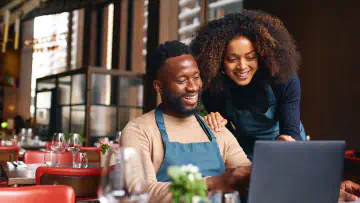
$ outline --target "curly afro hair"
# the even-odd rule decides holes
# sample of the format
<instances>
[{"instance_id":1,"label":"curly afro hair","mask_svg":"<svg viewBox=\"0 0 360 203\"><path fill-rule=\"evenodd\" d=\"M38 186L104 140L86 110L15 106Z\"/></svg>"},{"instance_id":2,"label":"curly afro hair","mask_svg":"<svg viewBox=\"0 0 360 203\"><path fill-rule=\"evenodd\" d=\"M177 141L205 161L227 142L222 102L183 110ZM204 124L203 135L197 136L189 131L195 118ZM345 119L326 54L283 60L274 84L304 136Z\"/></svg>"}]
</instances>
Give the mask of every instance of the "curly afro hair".
<instances>
[{"instance_id":1,"label":"curly afro hair","mask_svg":"<svg viewBox=\"0 0 360 203\"><path fill-rule=\"evenodd\" d=\"M278 18L261 11L249 10L244 10L239 13L234 13L226 15L222 18L211 21L197 32L194 35L190 45L193 54L197 62L201 72L205 88L210 88L210 91L218 92L222 90L224 77L221 71L223 64L223 60L226 47L231 40L239 36L243 36L247 38L253 43L255 50L259 57L259 71L264 72L267 77L275 80L275 82L284 83L288 81L294 72L298 71L300 64L300 54L297 48L296 43L283 24Z\"/></svg>"}]
</instances>

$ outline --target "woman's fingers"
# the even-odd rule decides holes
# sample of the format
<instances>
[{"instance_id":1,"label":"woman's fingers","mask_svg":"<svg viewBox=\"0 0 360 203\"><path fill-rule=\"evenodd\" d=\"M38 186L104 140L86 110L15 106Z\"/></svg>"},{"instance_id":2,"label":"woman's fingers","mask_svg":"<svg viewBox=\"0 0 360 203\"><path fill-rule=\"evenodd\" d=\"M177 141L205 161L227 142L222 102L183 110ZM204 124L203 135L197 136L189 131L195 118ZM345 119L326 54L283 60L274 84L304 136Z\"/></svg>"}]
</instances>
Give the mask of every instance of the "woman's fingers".
<instances>
[{"instance_id":1,"label":"woman's fingers","mask_svg":"<svg viewBox=\"0 0 360 203\"><path fill-rule=\"evenodd\" d=\"M296 140L290 136L286 135L281 135L279 136L275 139L279 140L293 142L297 141Z\"/></svg>"},{"instance_id":2,"label":"woman's fingers","mask_svg":"<svg viewBox=\"0 0 360 203\"><path fill-rule=\"evenodd\" d=\"M207 123L212 130L214 130L214 124L213 126L212 121L210 115L208 115L204 117L205 122Z\"/></svg>"},{"instance_id":3,"label":"woman's fingers","mask_svg":"<svg viewBox=\"0 0 360 203\"><path fill-rule=\"evenodd\" d=\"M227 123L226 119L225 122L222 120L224 120L220 113L216 112L211 112L211 113L204 117L205 122L209 125L210 128L216 132L219 132L221 127L225 126L224 125L223 123L227 124L225 123Z\"/></svg>"},{"instance_id":4,"label":"woman's fingers","mask_svg":"<svg viewBox=\"0 0 360 203\"><path fill-rule=\"evenodd\" d=\"M215 112L215 117L218 124L219 129L220 128L223 127L222 121L224 120L224 119L219 112Z\"/></svg>"},{"instance_id":5,"label":"woman's fingers","mask_svg":"<svg viewBox=\"0 0 360 203\"><path fill-rule=\"evenodd\" d=\"M217 116L216 114L219 112L213 113L215 112L211 112L210 115L212 122L212 123L214 126L214 130L217 132L219 132L219 125L222 123L218 121Z\"/></svg>"},{"instance_id":6,"label":"woman's fingers","mask_svg":"<svg viewBox=\"0 0 360 203\"><path fill-rule=\"evenodd\" d=\"M204 118L205 122L209 125L210 128L216 132L220 132L221 129L226 125L228 121L222 117L220 113L218 112L211 112L211 113L205 116Z\"/></svg>"},{"instance_id":7,"label":"woman's fingers","mask_svg":"<svg viewBox=\"0 0 360 203\"><path fill-rule=\"evenodd\" d=\"M225 127L228 122L226 119L223 119L221 122L222 127Z\"/></svg>"}]
</instances>

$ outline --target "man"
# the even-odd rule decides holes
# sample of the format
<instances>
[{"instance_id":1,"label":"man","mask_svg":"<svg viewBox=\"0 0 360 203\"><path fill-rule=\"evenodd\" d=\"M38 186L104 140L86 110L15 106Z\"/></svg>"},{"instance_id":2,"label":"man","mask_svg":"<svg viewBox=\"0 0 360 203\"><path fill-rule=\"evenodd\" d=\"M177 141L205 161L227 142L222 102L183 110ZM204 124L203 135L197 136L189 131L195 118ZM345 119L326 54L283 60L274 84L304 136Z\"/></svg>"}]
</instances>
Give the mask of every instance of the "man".
<instances>
[{"instance_id":1,"label":"man","mask_svg":"<svg viewBox=\"0 0 360 203\"><path fill-rule=\"evenodd\" d=\"M356 201L360 195L360 185L347 180L348 181L343 181L340 186L340 190L339 201Z\"/></svg>"},{"instance_id":2,"label":"man","mask_svg":"<svg viewBox=\"0 0 360 203\"><path fill-rule=\"evenodd\" d=\"M196 113L199 107L202 90L202 82L198 67L187 46L177 41L168 41L156 48L152 61L153 73L157 75L153 83L155 89L161 95L162 103L157 109L129 122L122 132L120 145L137 148L144 153L145 168L149 182L150 202L171 202L171 195L168 189L170 184L167 175L167 167L173 165L185 165L190 163L199 167L209 190L218 190L227 191L247 188L250 174L250 162L235 138L227 129L217 132L211 131L204 122ZM354 200L359 193L360 186L350 182L343 182L340 192L340 200Z\"/></svg>"},{"instance_id":3,"label":"man","mask_svg":"<svg viewBox=\"0 0 360 203\"><path fill-rule=\"evenodd\" d=\"M162 103L160 107L136 119L129 122L122 132L121 141L120 139L121 146L128 146L137 148L143 151L145 155L145 165L149 181L150 197L150 202L171 202L171 195L168 190L169 184L167 174L167 167L171 165L179 165L192 164L198 166L203 175L209 190L232 190L242 183L247 183L250 171L250 162L233 135L227 129L217 133L211 131L200 117L196 113L199 107L202 90L202 82L198 67L187 46L177 41L171 41L159 46L155 51L152 64L156 78L153 83L155 89L161 95Z\"/></svg>"}]
</instances>

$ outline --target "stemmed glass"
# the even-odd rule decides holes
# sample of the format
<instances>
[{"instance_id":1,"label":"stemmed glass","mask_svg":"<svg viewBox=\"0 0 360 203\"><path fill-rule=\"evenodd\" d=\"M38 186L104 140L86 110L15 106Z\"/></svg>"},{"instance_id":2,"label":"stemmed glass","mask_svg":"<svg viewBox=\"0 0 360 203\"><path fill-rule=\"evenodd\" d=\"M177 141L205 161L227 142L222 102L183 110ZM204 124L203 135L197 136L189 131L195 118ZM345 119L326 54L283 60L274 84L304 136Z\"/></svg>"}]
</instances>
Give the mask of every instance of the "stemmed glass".
<instances>
[{"instance_id":1,"label":"stemmed glass","mask_svg":"<svg viewBox=\"0 0 360 203\"><path fill-rule=\"evenodd\" d=\"M224 193L221 191L210 191L208 194L210 202L213 203L241 203L240 196L238 192L237 191L229 193Z\"/></svg>"},{"instance_id":2,"label":"stemmed glass","mask_svg":"<svg viewBox=\"0 0 360 203\"><path fill-rule=\"evenodd\" d=\"M77 152L79 152L82 145L81 138L80 140L80 135L76 133L72 134L70 134L70 137L67 143L67 149L72 153L73 159L73 166L74 168L78 168L77 164L75 162L75 156Z\"/></svg>"},{"instance_id":3,"label":"stemmed glass","mask_svg":"<svg viewBox=\"0 0 360 203\"><path fill-rule=\"evenodd\" d=\"M66 142L65 135L62 133L54 133L53 139L52 140L51 149L59 155L59 153L65 151L66 147Z\"/></svg>"},{"instance_id":4,"label":"stemmed glass","mask_svg":"<svg viewBox=\"0 0 360 203\"><path fill-rule=\"evenodd\" d=\"M120 148L118 149L110 148L107 155L104 167L102 168L102 172L101 183L98 190L98 196L101 203L130 202L139 203L143 203L147 202L148 198L148 192L146 174L144 166L143 156L139 151L134 148Z\"/></svg>"}]
</instances>

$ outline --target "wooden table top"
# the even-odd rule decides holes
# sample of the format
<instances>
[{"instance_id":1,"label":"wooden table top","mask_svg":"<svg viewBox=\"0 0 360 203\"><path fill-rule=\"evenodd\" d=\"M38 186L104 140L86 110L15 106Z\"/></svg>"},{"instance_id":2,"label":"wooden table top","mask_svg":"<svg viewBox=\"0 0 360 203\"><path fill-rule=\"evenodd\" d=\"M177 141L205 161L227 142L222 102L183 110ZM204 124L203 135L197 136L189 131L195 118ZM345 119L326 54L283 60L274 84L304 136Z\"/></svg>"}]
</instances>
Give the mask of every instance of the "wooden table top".
<instances>
[{"instance_id":1,"label":"wooden table top","mask_svg":"<svg viewBox=\"0 0 360 203\"><path fill-rule=\"evenodd\" d=\"M23 167L19 166L20 167L14 167L14 166L10 164L4 163L5 164L1 164L1 166L5 174L8 179L8 185L13 185L17 184L26 185L31 185L36 184L35 173L36 173L36 169L41 166L47 166L44 164L27 164L26 163L27 167ZM96 168L100 167L100 163L89 163L87 168ZM60 165L56 167L65 167L72 168L72 165ZM0 174L0 175L4 175L2 174Z\"/></svg>"}]
</instances>

